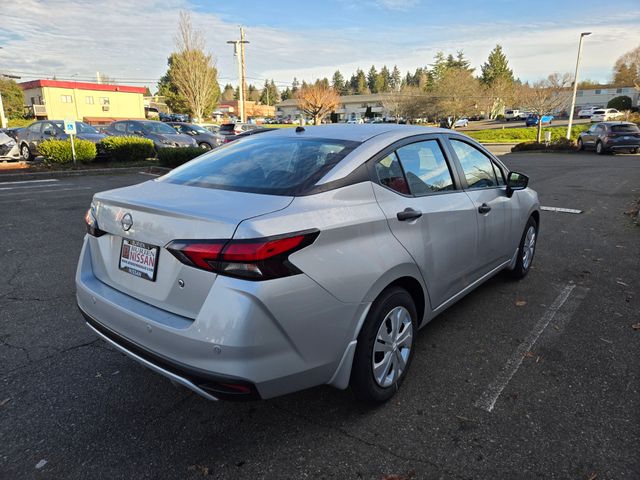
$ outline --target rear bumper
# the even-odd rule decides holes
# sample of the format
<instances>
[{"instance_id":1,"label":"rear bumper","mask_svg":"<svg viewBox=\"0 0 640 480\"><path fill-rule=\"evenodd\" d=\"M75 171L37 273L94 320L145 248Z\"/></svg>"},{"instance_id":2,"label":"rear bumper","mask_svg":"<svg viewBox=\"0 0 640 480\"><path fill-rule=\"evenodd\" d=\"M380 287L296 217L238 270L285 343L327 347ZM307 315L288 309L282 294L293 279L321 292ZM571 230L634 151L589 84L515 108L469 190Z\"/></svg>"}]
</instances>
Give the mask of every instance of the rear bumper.
<instances>
[{"instance_id":1,"label":"rear bumper","mask_svg":"<svg viewBox=\"0 0 640 480\"><path fill-rule=\"evenodd\" d=\"M342 303L304 274L263 282L251 282L218 276L195 320L183 317L138 300L103 283L95 277L91 262L91 238L86 237L84 243L76 275L77 303L91 328L122 352L144 365L208 398L269 398L327 383L332 380L353 337L357 322L366 304Z\"/></svg>"}]
</instances>

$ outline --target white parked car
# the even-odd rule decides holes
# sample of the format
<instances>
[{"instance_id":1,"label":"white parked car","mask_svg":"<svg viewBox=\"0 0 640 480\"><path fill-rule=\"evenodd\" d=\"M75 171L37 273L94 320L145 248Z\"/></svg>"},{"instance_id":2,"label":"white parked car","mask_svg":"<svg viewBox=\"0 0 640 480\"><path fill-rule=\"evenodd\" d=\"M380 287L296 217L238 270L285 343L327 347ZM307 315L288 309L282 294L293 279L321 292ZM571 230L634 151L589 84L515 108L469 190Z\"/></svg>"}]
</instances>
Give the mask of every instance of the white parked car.
<instances>
[{"instance_id":1,"label":"white parked car","mask_svg":"<svg viewBox=\"0 0 640 480\"><path fill-rule=\"evenodd\" d=\"M364 122L365 121L361 118L352 118L354 119L350 119L345 123L350 124L363 124Z\"/></svg>"},{"instance_id":2,"label":"white parked car","mask_svg":"<svg viewBox=\"0 0 640 480\"><path fill-rule=\"evenodd\" d=\"M460 119L459 119L453 124L453 128L468 127L469 120L466 118L462 118Z\"/></svg>"},{"instance_id":3,"label":"white parked car","mask_svg":"<svg viewBox=\"0 0 640 480\"><path fill-rule=\"evenodd\" d=\"M601 107L587 107L580 110L579 110L577 114L578 118L591 118L595 110L599 110L603 108Z\"/></svg>"},{"instance_id":4,"label":"white parked car","mask_svg":"<svg viewBox=\"0 0 640 480\"><path fill-rule=\"evenodd\" d=\"M591 118L591 122L602 122L614 120L621 118L624 114L616 109L611 108L607 108L603 109L594 110Z\"/></svg>"},{"instance_id":5,"label":"white parked car","mask_svg":"<svg viewBox=\"0 0 640 480\"><path fill-rule=\"evenodd\" d=\"M520 111L516 109L513 109L509 110L505 110L505 112L504 117L506 121L514 120L518 120L520 117Z\"/></svg>"}]
</instances>

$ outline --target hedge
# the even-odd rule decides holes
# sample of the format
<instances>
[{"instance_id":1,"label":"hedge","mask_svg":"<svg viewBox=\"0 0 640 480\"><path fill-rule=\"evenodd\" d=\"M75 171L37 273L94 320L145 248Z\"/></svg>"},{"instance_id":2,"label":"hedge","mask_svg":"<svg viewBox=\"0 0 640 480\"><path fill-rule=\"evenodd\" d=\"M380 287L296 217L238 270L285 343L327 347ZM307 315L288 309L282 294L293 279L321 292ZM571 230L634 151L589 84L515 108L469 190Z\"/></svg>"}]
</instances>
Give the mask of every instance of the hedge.
<instances>
[{"instance_id":1,"label":"hedge","mask_svg":"<svg viewBox=\"0 0 640 480\"><path fill-rule=\"evenodd\" d=\"M632 101L631 97L624 95L612 98L607 104L607 108L614 108L620 111L629 110L632 108Z\"/></svg>"},{"instance_id":2,"label":"hedge","mask_svg":"<svg viewBox=\"0 0 640 480\"><path fill-rule=\"evenodd\" d=\"M155 150L153 141L145 138L130 136L110 136L101 140L102 147L105 155L115 162L135 161L142 161L155 156Z\"/></svg>"},{"instance_id":3,"label":"hedge","mask_svg":"<svg viewBox=\"0 0 640 480\"><path fill-rule=\"evenodd\" d=\"M537 126L532 127L495 129L490 129L475 131L467 131L465 134L483 143L508 143L533 142L536 140ZM552 135L550 140L555 141L566 137L567 127L542 127L542 136L543 140L546 131L550 131ZM576 140L579 133L588 129L590 125L581 124L573 125L571 139Z\"/></svg>"},{"instance_id":4,"label":"hedge","mask_svg":"<svg viewBox=\"0 0 640 480\"><path fill-rule=\"evenodd\" d=\"M574 142L565 138L560 138L549 143L549 146L545 143L529 142L523 142L516 145L510 150L513 152L538 150L559 151L576 151L577 148Z\"/></svg>"},{"instance_id":5,"label":"hedge","mask_svg":"<svg viewBox=\"0 0 640 480\"><path fill-rule=\"evenodd\" d=\"M178 148L164 148L158 150L158 159L161 166L172 168L177 167L205 153L205 150L199 147L182 147Z\"/></svg>"},{"instance_id":6,"label":"hedge","mask_svg":"<svg viewBox=\"0 0 640 480\"><path fill-rule=\"evenodd\" d=\"M41 143L38 147L39 153L44 156L46 162L62 164L71 163L73 160L71 144L69 139L61 140L52 139ZM74 144L76 155L76 160L80 162L89 162L95 159L97 152L96 145L90 141L75 138Z\"/></svg>"}]
</instances>

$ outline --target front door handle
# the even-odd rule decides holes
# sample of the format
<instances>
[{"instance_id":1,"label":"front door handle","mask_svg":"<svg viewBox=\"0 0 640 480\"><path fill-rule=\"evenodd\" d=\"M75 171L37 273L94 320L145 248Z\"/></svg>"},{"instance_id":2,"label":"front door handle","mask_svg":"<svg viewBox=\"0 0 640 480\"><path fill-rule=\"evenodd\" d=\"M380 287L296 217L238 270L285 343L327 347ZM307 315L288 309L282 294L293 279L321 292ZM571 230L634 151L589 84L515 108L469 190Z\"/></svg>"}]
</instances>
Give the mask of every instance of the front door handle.
<instances>
[{"instance_id":1,"label":"front door handle","mask_svg":"<svg viewBox=\"0 0 640 480\"><path fill-rule=\"evenodd\" d=\"M478 208L478 212L482 214L483 214L487 213L491 211L491 207L488 204L484 203L479 207Z\"/></svg>"},{"instance_id":2,"label":"front door handle","mask_svg":"<svg viewBox=\"0 0 640 480\"><path fill-rule=\"evenodd\" d=\"M406 209L402 211L397 213L397 218L399 221L403 221L416 219L422 216L422 212L418 210L415 210L411 208L404 208Z\"/></svg>"}]
</instances>

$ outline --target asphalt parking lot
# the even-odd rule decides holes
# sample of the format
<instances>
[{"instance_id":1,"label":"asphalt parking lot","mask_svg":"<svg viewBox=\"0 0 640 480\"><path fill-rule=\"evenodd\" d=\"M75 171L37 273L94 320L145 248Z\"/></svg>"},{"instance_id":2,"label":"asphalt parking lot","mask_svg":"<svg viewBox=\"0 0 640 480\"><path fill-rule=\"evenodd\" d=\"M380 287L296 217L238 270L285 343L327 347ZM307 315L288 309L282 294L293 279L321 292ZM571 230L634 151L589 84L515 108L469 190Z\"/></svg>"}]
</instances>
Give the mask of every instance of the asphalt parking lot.
<instances>
[{"instance_id":1,"label":"asphalt parking lot","mask_svg":"<svg viewBox=\"0 0 640 480\"><path fill-rule=\"evenodd\" d=\"M510 168L529 174L543 205L584 210L581 214L542 212L541 233L533 269L527 278L517 283L500 274L440 316L419 333L416 355L405 384L389 404L373 410L355 402L350 392L322 387L267 401L242 403L208 402L143 368L103 343L86 327L75 305L73 277L84 231L83 215L94 192L150 179L143 175L91 176L12 184L0 179L0 479L44 478L49 479L290 478L381 479L393 473L407 479L640 479L640 331L631 327L640 322L640 230L625 213L640 195L640 155L551 154L526 153L502 156Z\"/></svg>"}]
</instances>

